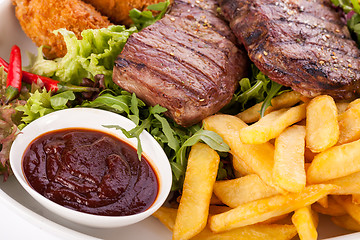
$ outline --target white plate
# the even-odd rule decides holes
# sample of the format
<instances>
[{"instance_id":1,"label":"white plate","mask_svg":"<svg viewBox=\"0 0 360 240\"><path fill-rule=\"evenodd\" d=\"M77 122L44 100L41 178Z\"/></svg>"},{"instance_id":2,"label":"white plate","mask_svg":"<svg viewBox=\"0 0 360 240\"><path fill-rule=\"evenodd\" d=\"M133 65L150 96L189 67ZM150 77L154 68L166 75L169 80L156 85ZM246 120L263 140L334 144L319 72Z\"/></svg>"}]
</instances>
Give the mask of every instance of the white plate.
<instances>
[{"instance_id":1,"label":"white plate","mask_svg":"<svg viewBox=\"0 0 360 240\"><path fill-rule=\"evenodd\" d=\"M34 235L39 240L80 239L87 240L96 239L125 239L129 240L142 239L152 240L171 239L171 234L159 221L152 217L145 220L137 224L128 227L109 229L96 229L82 226L77 224L71 223L60 217L55 216L32 199L16 180L14 176L10 177L7 182L2 182L0 175L0 231L1 239L31 239ZM0 56L8 61L10 50L13 44L17 44L21 49L24 56L27 51L36 52L35 46L26 36L21 29L14 15L14 9L11 4L11 0L0 0ZM343 236L338 238L331 238L334 240L351 240L360 239L360 233L350 234L350 232L333 225L329 219L325 217L320 217L319 229L319 239L324 239L339 236ZM23 64L27 64L26 57Z\"/></svg>"}]
</instances>

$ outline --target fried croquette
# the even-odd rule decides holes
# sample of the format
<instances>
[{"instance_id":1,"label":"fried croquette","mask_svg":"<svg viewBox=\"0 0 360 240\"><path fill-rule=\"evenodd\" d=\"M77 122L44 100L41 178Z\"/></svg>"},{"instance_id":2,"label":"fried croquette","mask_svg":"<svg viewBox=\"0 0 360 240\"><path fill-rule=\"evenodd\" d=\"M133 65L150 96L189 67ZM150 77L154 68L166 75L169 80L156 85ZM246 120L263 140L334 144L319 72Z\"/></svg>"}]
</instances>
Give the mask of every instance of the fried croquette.
<instances>
[{"instance_id":1,"label":"fried croquette","mask_svg":"<svg viewBox=\"0 0 360 240\"><path fill-rule=\"evenodd\" d=\"M139 9L137 10L143 11L148 6L156 3L163 2L166 0L85 0L83 1L92 5L100 12L109 18L112 23L119 24L129 25L132 23L129 17L129 11L134 8Z\"/></svg>"},{"instance_id":2,"label":"fried croquette","mask_svg":"<svg viewBox=\"0 0 360 240\"><path fill-rule=\"evenodd\" d=\"M65 43L61 34L55 35L52 31L62 28L73 31L79 39L81 36L81 32L86 29L97 29L107 27L111 24L107 17L102 16L94 7L80 0L13 0L13 4L16 6L15 11L17 17L23 30L32 40L37 46L49 46L43 48L44 55L49 59L53 59L59 57L63 57L67 51Z\"/></svg>"}]
</instances>

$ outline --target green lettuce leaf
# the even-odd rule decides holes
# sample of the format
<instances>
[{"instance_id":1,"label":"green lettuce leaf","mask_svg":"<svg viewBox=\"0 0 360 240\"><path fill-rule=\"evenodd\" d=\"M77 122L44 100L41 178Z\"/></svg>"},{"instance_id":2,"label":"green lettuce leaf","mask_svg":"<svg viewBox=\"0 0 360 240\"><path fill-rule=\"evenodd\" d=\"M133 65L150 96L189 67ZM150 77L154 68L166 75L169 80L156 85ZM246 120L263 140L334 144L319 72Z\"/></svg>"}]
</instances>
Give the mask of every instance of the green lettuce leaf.
<instances>
[{"instance_id":1,"label":"green lettuce leaf","mask_svg":"<svg viewBox=\"0 0 360 240\"><path fill-rule=\"evenodd\" d=\"M30 97L27 101L25 105L23 105L16 107L17 111L23 112L23 117L22 115L21 121L24 123L18 126L21 130L25 125L45 115L55 111L68 108L68 102L75 99L74 93L70 91L65 92L52 96L50 90L48 93L45 89L42 91L37 90L33 93L30 93Z\"/></svg>"},{"instance_id":2,"label":"green lettuce leaf","mask_svg":"<svg viewBox=\"0 0 360 240\"><path fill-rule=\"evenodd\" d=\"M117 56L122 50L129 36L138 30L134 27L127 29L123 26L113 25L107 28L97 29L91 29L85 30L81 33L82 37L81 41L77 38L74 33L65 29L59 29L54 33L63 35L67 48L67 54L62 58L51 60L44 59L42 55L41 48L39 48L37 57L30 56L31 63L27 68L27 70L33 73L45 76L75 85L79 85L80 81L84 78L94 79L94 76L98 74L103 74L105 77L105 83L108 88L110 86L115 87L112 81L112 72L115 60Z\"/></svg>"}]
</instances>

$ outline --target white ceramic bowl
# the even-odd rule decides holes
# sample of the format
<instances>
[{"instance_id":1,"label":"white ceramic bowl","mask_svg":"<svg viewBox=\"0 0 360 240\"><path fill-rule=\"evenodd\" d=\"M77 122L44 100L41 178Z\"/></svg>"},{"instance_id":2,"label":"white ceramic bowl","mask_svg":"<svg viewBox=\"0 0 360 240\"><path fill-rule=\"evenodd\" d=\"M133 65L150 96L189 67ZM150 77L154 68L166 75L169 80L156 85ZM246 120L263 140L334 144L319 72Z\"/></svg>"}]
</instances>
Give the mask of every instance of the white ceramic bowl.
<instances>
[{"instance_id":1,"label":"white ceramic bowl","mask_svg":"<svg viewBox=\"0 0 360 240\"><path fill-rule=\"evenodd\" d=\"M128 130L132 129L135 125L132 121L118 114L107 111L89 108L72 108L51 113L34 121L24 128L14 141L10 153L10 163L15 176L20 183L31 196L46 208L62 217L77 223L93 227L104 228L108 228L126 226L141 221L156 211L165 201L170 191L172 180L171 168L168 160L163 150L153 137L149 133L145 131L140 135L140 138L143 149L143 154L147 155L147 159L154 169L158 176L159 182L159 192L157 198L150 208L143 212L128 216L103 216L90 214L81 212L64 207L46 198L32 188L27 182L23 172L22 163L23 154L31 142L40 135L54 130L70 128L81 128L97 130L114 135L133 145L136 149L137 141L135 138L127 139L120 130L105 127L102 125L118 125Z\"/></svg>"}]
</instances>

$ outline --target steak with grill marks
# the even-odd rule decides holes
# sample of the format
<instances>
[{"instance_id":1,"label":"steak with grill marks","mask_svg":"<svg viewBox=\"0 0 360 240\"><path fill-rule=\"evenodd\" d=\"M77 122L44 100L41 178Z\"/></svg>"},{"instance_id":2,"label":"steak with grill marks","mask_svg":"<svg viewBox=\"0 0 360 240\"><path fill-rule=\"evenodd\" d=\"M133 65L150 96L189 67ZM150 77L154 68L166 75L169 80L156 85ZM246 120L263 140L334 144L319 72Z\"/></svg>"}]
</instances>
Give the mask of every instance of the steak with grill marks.
<instances>
[{"instance_id":1,"label":"steak with grill marks","mask_svg":"<svg viewBox=\"0 0 360 240\"><path fill-rule=\"evenodd\" d=\"M179 124L186 127L196 123L208 116L217 112L228 103L231 99L240 79L246 75L248 67L247 53L236 45L237 40L226 22L216 16L216 5L214 0L200 1L176 0L169 14L165 15L163 19L137 33L133 34L128 40L122 52L115 62L113 78L114 82L127 91L134 93L145 102L150 105L159 104L169 110L165 114L173 119Z\"/></svg>"},{"instance_id":2,"label":"steak with grill marks","mask_svg":"<svg viewBox=\"0 0 360 240\"><path fill-rule=\"evenodd\" d=\"M226 0L222 0L220 4L225 18L230 22L230 26L237 37L245 46L251 59L258 68L272 80L289 87L307 96L312 97L322 94L327 94L337 98L352 98L359 87L360 69L360 64L359 60L360 52L342 19L342 15L332 7L330 0Z\"/></svg>"}]
</instances>

